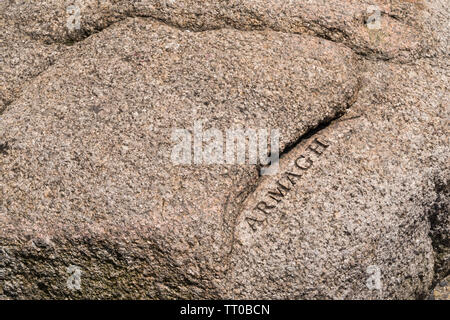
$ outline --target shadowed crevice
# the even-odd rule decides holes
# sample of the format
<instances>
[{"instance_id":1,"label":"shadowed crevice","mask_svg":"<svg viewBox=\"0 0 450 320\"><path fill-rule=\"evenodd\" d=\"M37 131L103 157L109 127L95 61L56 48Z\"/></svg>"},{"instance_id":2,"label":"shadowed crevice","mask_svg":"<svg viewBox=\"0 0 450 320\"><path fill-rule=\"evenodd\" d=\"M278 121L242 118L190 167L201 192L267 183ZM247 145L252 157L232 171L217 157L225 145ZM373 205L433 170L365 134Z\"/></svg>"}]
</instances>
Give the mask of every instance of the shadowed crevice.
<instances>
[{"instance_id":1,"label":"shadowed crevice","mask_svg":"<svg viewBox=\"0 0 450 320\"><path fill-rule=\"evenodd\" d=\"M291 143L286 145L280 152L278 158L280 159L288 154L299 145L338 122L353 119L358 117L354 117L347 119L343 119L347 112L356 102L362 87L362 82L361 78L358 78L354 93L348 100L343 110L339 111L333 116L325 118L316 125L311 127L303 134ZM257 165L256 169L258 173L258 178L256 182L248 187L238 195L238 199L232 199L239 204L235 210L234 214L227 211L231 196L227 200L226 204L224 206L224 211L223 215L224 219L224 224L228 230L232 229L230 233L231 237L228 246L229 250L224 258L226 266L225 279L230 269L231 257L233 253L235 242L235 232L237 225L238 218L242 213L244 204L247 198L257 189L263 178L261 174L261 165Z\"/></svg>"},{"instance_id":2,"label":"shadowed crevice","mask_svg":"<svg viewBox=\"0 0 450 320\"><path fill-rule=\"evenodd\" d=\"M93 35L100 33L109 28L128 19L138 18L145 19L149 19L182 31L187 31L195 33L215 31L225 29L233 29L239 31L246 32L261 31L268 30L285 34L298 35L306 35L315 37L342 45L351 50L355 54L365 59L372 60L387 61L391 62L396 57L391 57L379 50L365 46L361 47L350 43L351 36L344 30L334 27L330 27L317 22L312 26L302 20L301 25L305 32L290 32L269 24L257 17L261 24L244 26L225 19L226 26L210 27L206 26L192 27L185 27L166 19L160 18L150 14L128 13L121 17L102 26L96 26L91 30L83 29L79 30L77 34L69 35L68 39L63 41L59 39L47 39L46 44L57 43L68 46L72 46L77 43L83 41ZM395 18L388 14L385 14L388 18L401 22L398 18ZM421 58L420 53L417 59Z\"/></svg>"},{"instance_id":3,"label":"shadowed crevice","mask_svg":"<svg viewBox=\"0 0 450 320\"><path fill-rule=\"evenodd\" d=\"M450 223L450 219L449 214L450 208L449 204L450 200L450 184L448 180L444 181L437 179L434 182L435 186L436 198L434 202L427 212L427 217L429 221L430 227L429 235L431 239L434 252L434 261L435 259L433 286L450 274L450 237L449 233Z\"/></svg>"}]
</instances>

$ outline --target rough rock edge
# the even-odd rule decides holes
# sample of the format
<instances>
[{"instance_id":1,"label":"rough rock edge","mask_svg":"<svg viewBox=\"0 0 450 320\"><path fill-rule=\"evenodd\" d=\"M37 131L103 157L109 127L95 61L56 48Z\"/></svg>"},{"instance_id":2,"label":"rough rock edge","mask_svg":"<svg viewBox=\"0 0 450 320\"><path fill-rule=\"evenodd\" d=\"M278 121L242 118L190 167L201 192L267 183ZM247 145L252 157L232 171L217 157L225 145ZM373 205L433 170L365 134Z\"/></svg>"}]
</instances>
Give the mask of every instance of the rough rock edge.
<instances>
[{"instance_id":1,"label":"rough rock edge","mask_svg":"<svg viewBox=\"0 0 450 320\"><path fill-rule=\"evenodd\" d=\"M196 32L205 32L224 29L233 29L244 32L249 31L257 31L268 30L288 34L304 34L341 44L353 51L355 54L368 59L375 60L390 61L402 64L409 62L408 60L397 60L396 56L390 57L374 49L367 47L360 47L348 43L344 40L338 40L339 38L344 39L350 38L344 30L329 27L325 25L317 23L320 32L311 27L306 26L303 22L303 27L307 30L305 33L299 32L291 32L281 29L276 28L262 21L263 28L256 26L250 30L249 27L236 24L225 21L225 27L184 27L178 24L150 14L134 13L127 13L121 17L103 26L97 25L89 29L83 28L77 33L68 36L66 41L56 38L51 38L45 37L44 42L48 44L57 43L69 46L82 41L94 34L99 33L108 28L127 19L134 18L145 18L155 20L174 28L185 31ZM382 15L406 25L410 28L417 29L412 26L406 24L396 16L382 11ZM426 57L424 47L422 49L412 61ZM34 35L28 35L35 40L43 41L43 39Z\"/></svg>"}]
</instances>

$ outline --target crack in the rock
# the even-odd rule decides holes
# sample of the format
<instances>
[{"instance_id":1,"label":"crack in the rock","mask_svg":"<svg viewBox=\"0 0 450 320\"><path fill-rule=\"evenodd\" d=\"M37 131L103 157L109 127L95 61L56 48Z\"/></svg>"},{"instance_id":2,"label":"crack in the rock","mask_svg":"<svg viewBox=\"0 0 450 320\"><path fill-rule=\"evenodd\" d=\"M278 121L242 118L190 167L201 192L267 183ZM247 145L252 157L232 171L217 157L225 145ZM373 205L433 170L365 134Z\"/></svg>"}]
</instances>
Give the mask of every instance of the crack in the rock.
<instances>
[{"instance_id":1,"label":"crack in the rock","mask_svg":"<svg viewBox=\"0 0 450 320\"><path fill-rule=\"evenodd\" d=\"M30 79L26 80L22 85L18 85L18 88L16 88L19 92L15 94L12 94L12 100L8 100L3 106L4 107L0 107L0 116L6 111L9 106L13 104L16 100L20 99L21 96L24 91L27 87L27 85L28 85L54 65L56 62L52 60L48 63L48 65L44 67L44 69L39 71L34 75L32 75Z\"/></svg>"},{"instance_id":2,"label":"crack in the rock","mask_svg":"<svg viewBox=\"0 0 450 320\"><path fill-rule=\"evenodd\" d=\"M320 132L329 127L333 124L337 122L344 121L350 119L340 119L343 117L356 101L360 92L362 85L361 79L358 79L355 88L355 90L351 97L347 101L344 109L339 111L335 115L326 117L320 121L315 125L307 129L306 132L299 137L294 141L286 145L279 153L278 158L280 159L289 153L294 149L300 144L309 139ZM356 116L352 118L357 118ZM259 175L261 178L261 173Z\"/></svg>"},{"instance_id":3,"label":"crack in the rock","mask_svg":"<svg viewBox=\"0 0 450 320\"><path fill-rule=\"evenodd\" d=\"M390 57L385 55L379 50L367 47L359 47L345 42L350 41L350 36L344 31L337 28L326 26L316 21L316 26L322 30L317 30L303 22L301 26L308 31L304 33L298 32L288 32L279 28L267 25L263 20L251 11L255 19L261 22L261 26L256 25L245 28L234 23L227 23L226 27L216 27L191 29L149 14L129 14L118 20L110 23L102 27L97 27L92 31L85 29L82 30L81 39L72 38L62 41L57 39L47 40L42 43L49 45L55 43L69 47L75 44L83 41L90 37L126 20L135 18L150 19L173 28L184 31L189 31L194 33L203 32L215 31L229 28L243 32L260 31L268 30L285 34L299 35L304 34L340 44L351 50L356 55L364 59L371 60L375 60L387 62L393 62L394 57ZM20 97L19 93L14 99L0 108L0 115L6 111L7 107ZM383 11L383 14L397 21L402 22L399 17ZM32 81L53 65L51 63L46 69L33 76L28 82ZM340 41L330 36L327 31L331 34L339 34L344 40ZM33 35L25 33L33 40L36 41L42 40ZM416 60L427 57L417 57ZM21 88L21 93L25 88ZM411 51L407 49L405 51Z\"/></svg>"},{"instance_id":4,"label":"crack in the rock","mask_svg":"<svg viewBox=\"0 0 450 320\"><path fill-rule=\"evenodd\" d=\"M362 117L360 116L354 116L343 120L343 117L347 112L356 102L362 87L362 79L358 77L354 92L347 102L344 110L338 111L335 115L323 119L314 126L312 126L304 133L294 141L292 143L288 144L280 151L278 159L280 159L291 152L293 150L299 145L328 128L336 123ZM239 205L236 209L236 215L229 217L226 211L229 198L227 199L227 203L224 207L223 216L231 220L226 223L228 228L232 228L230 234L231 239L226 243L229 250L224 256L224 263L226 264L224 279L231 269L231 259L235 245L235 234L238 220L243 210L243 206L247 198L257 189L260 184L262 179L261 170L261 165L257 165L256 169L258 172L258 180L247 189L240 193L239 195L244 194L244 197L238 201Z\"/></svg>"},{"instance_id":5,"label":"crack in the rock","mask_svg":"<svg viewBox=\"0 0 450 320\"><path fill-rule=\"evenodd\" d=\"M150 19L154 21L182 31L189 31L194 33L216 31L226 29L231 29L244 32L261 31L267 30L292 35L306 35L322 39L342 45L349 49L355 54L365 59L384 61L391 61L397 57L390 57L384 54L381 50L377 50L366 46L360 47L349 43L350 37L345 31L338 28L327 26L316 21L315 24L320 30L315 29L303 21L301 25L307 32L291 32L269 25L256 16L255 17L259 22L260 20L262 25L244 26L224 20L227 26L189 28L150 14L137 14L126 14L121 18L104 26L94 28L92 31L84 29L77 35L82 38L71 37L67 40L63 41L58 39L53 39L46 44L55 43L62 44L67 46L71 46L75 43L81 42L94 35L114 26L115 25L124 21L135 18ZM331 34L339 34L343 40L339 40L327 34L327 30ZM411 51L409 48L405 51ZM389 17L394 18L389 15Z\"/></svg>"}]
</instances>

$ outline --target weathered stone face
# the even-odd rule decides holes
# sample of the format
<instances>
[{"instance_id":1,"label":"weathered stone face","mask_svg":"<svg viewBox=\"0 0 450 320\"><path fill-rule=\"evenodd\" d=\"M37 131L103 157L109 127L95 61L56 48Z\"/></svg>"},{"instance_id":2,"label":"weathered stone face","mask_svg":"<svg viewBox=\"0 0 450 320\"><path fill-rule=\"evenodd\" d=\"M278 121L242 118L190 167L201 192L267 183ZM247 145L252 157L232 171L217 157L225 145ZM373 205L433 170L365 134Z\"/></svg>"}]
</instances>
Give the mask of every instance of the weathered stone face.
<instances>
[{"instance_id":1,"label":"weathered stone face","mask_svg":"<svg viewBox=\"0 0 450 320\"><path fill-rule=\"evenodd\" d=\"M349 113L298 145L281 160L281 168L279 176L264 178L253 193L246 200L237 223L231 276L235 297L251 297L254 292L260 292L263 297L315 299L319 298L364 299L387 297L405 299L418 295L424 297L433 280L434 260L427 207L431 208L433 201L446 196L437 190L449 171L436 168L446 168L448 148L441 143L446 139L446 120L442 118L448 106L439 99L446 95L439 83L440 72L424 65L412 67L397 66L380 63L366 63L367 68L363 75L364 88ZM381 290L371 290L367 286L371 265L381 271ZM449 222L442 220L435 224L447 229L439 234L448 234ZM439 209L441 216L449 215L443 204ZM419 76L426 72L429 77Z\"/></svg>"},{"instance_id":2,"label":"weathered stone face","mask_svg":"<svg viewBox=\"0 0 450 320\"><path fill-rule=\"evenodd\" d=\"M360 1L297 2L257 1L83 1L80 29L67 30L67 1L26 2L13 1L0 8L6 46L1 49L1 74L0 157L0 276L0 296L6 298L286 298L417 298L426 296L435 281L448 273L448 127L448 66L444 55L447 36L441 22L449 17L438 12L438 4L413 1L378 2L382 12L380 29L367 29L368 5ZM279 129L281 156L278 175L260 177L260 164L175 164L172 159L174 129L184 129L192 133L201 120L204 130L214 128L222 132L232 128ZM81 290L75 290L66 284L73 266L81 270ZM370 283L378 272L382 278Z\"/></svg>"},{"instance_id":3,"label":"weathered stone face","mask_svg":"<svg viewBox=\"0 0 450 320\"><path fill-rule=\"evenodd\" d=\"M361 54L384 59L406 59L415 57L429 50L431 31L430 26L422 22L429 17L426 12L427 5L422 1L367 1L343 0L319 1L237 0L227 1L171 0L113 1L85 0L79 3L81 21L79 30L70 30L67 26L68 6L77 3L74 1L51 0L43 2L39 1L25 4L21 1L15 1L9 5L5 13L7 17L21 23L20 30L36 38L52 42L65 42L71 39L80 39L105 28L110 24L131 16L138 16L159 19L172 25L197 31L230 27L241 30L270 29L291 33L311 34L345 44ZM373 8L374 4L378 7L382 17L378 31L368 30L366 23L375 18Z\"/></svg>"}]
</instances>

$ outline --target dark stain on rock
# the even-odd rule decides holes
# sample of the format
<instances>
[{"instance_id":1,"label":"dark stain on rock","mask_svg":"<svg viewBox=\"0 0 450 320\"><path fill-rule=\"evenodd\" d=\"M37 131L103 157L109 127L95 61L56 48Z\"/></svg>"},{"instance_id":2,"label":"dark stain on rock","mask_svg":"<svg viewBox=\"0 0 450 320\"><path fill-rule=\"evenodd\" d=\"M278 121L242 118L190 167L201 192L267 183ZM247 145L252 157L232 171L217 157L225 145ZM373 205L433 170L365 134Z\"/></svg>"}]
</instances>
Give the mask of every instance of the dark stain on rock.
<instances>
[{"instance_id":1,"label":"dark stain on rock","mask_svg":"<svg viewBox=\"0 0 450 320\"><path fill-rule=\"evenodd\" d=\"M9 151L10 147L8 143L9 142L4 142L6 143L0 143L0 154L5 155L9 154L7 152L8 149Z\"/></svg>"}]
</instances>

